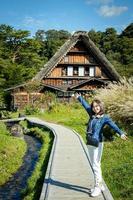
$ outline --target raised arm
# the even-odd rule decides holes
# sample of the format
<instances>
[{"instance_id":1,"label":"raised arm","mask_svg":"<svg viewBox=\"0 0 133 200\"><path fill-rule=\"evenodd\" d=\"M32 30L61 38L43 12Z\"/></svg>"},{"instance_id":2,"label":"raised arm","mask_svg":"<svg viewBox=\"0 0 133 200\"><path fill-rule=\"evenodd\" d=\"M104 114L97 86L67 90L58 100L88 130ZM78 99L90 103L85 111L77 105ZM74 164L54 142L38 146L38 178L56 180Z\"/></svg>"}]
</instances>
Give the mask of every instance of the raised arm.
<instances>
[{"instance_id":1,"label":"raised arm","mask_svg":"<svg viewBox=\"0 0 133 200\"><path fill-rule=\"evenodd\" d=\"M109 125L112 129L120 135L122 139L126 140L127 138L124 132L113 122L111 118L107 116L105 122L105 124Z\"/></svg>"},{"instance_id":2,"label":"raised arm","mask_svg":"<svg viewBox=\"0 0 133 200\"><path fill-rule=\"evenodd\" d=\"M91 105L89 105L81 95L82 94L76 94L76 97L85 109L89 115L92 115Z\"/></svg>"}]
</instances>

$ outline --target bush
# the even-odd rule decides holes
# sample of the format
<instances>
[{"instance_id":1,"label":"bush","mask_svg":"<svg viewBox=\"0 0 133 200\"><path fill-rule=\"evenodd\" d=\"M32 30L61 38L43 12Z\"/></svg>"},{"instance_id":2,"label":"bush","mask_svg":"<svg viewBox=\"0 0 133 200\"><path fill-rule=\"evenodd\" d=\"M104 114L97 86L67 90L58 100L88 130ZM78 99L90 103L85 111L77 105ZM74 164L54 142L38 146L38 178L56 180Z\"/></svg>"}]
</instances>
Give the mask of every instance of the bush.
<instances>
[{"instance_id":1,"label":"bush","mask_svg":"<svg viewBox=\"0 0 133 200\"><path fill-rule=\"evenodd\" d=\"M24 108L24 112L26 115L30 115L39 113L39 109L38 108L33 106L34 105L28 105Z\"/></svg>"},{"instance_id":2,"label":"bush","mask_svg":"<svg viewBox=\"0 0 133 200\"><path fill-rule=\"evenodd\" d=\"M0 123L0 134L10 136L11 135L9 131L10 130L7 130L5 123L1 122Z\"/></svg>"},{"instance_id":3,"label":"bush","mask_svg":"<svg viewBox=\"0 0 133 200\"><path fill-rule=\"evenodd\" d=\"M96 97L97 98L101 99L105 104L106 109L109 114L110 114L112 118L121 124L127 124L131 126L133 125L133 100L132 102L133 96L133 78L131 78L127 80L124 77L118 84L114 83L109 84L108 88L98 90Z\"/></svg>"}]
</instances>

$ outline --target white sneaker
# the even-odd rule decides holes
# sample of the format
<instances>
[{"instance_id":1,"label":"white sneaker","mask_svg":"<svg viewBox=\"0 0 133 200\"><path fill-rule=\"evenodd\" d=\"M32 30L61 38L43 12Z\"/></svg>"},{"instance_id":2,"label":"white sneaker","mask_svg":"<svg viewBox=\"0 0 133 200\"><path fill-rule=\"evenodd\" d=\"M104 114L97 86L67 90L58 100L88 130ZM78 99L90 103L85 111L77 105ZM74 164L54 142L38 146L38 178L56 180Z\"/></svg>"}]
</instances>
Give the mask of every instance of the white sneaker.
<instances>
[{"instance_id":1,"label":"white sneaker","mask_svg":"<svg viewBox=\"0 0 133 200\"><path fill-rule=\"evenodd\" d=\"M96 186L93 188L89 189L89 193L92 193L94 191L95 187L99 187L101 190L101 191L105 191L105 189L104 185L100 185L102 186Z\"/></svg>"},{"instance_id":2,"label":"white sneaker","mask_svg":"<svg viewBox=\"0 0 133 200\"><path fill-rule=\"evenodd\" d=\"M101 191L105 191L105 189L104 185L101 185L100 187Z\"/></svg>"},{"instance_id":3,"label":"white sneaker","mask_svg":"<svg viewBox=\"0 0 133 200\"><path fill-rule=\"evenodd\" d=\"M101 194L101 190L100 187L96 186L93 190L91 194L92 197L95 197L100 195Z\"/></svg>"},{"instance_id":4,"label":"white sneaker","mask_svg":"<svg viewBox=\"0 0 133 200\"><path fill-rule=\"evenodd\" d=\"M90 188L92 189L89 189L88 193L91 194L93 192L94 188Z\"/></svg>"}]
</instances>

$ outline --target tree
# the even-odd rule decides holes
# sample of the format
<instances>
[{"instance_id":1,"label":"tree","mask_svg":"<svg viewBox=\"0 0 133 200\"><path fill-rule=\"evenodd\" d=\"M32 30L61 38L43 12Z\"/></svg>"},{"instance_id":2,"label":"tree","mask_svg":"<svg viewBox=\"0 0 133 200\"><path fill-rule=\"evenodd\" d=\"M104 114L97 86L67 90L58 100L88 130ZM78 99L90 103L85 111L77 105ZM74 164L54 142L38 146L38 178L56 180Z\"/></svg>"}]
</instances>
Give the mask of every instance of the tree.
<instances>
[{"instance_id":1,"label":"tree","mask_svg":"<svg viewBox=\"0 0 133 200\"><path fill-rule=\"evenodd\" d=\"M40 28L35 34L35 39L42 42L45 41L46 37L45 35L45 31L44 30L40 30Z\"/></svg>"},{"instance_id":2,"label":"tree","mask_svg":"<svg viewBox=\"0 0 133 200\"><path fill-rule=\"evenodd\" d=\"M46 36L46 40L64 40L68 39L71 35L68 31L61 30L59 31L52 29L53 30L49 30L45 32Z\"/></svg>"},{"instance_id":3,"label":"tree","mask_svg":"<svg viewBox=\"0 0 133 200\"><path fill-rule=\"evenodd\" d=\"M92 41L99 47L101 46L101 42L102 34L104 34L100 31L97 32L93 29L89 31L88 34Z\"/></svg>"},{"instance_id":4,"label":"tree","mask_svg":"<svg viewBox=\"0 0 133 200\"><path fill-rule=\"evenodd\" d=\"M46 48L47 50L46 55L48 58L48 59L52 57L54 54L64 43L70 36L70 33L66 31L62 30L59 31L55 30L49 30L45 32L46 36Z\"/></svg>"},{"instance_id":5,"label":"tree","mask_svg":"<svg viewBox=\"0 0 133 200\"><path fill-rule=\"evenodd\" d=\"M17 30L10 26L5 25L1 25L0 28L0 64L1 68L0 77L0 82L3 88L4 87L10 87L14 85L19 84L27 80L32 78L43 65L47 60L47 58L43 56L42 58L40 51L41 53L42 44L37 40L33 38L29 38L30 33L27 31L21 30Z\"/></svg>"},{"instance_id":6,"label":"tree","mask_svg":"<svg viewBox=\"0 0 133 200\"><path fill-rule=\"evenodd\" d=\"M124 37L121 38L119 42L119 50L121 54L121 60L122 64L126 65L133 64L133 38L129 38L124 36Z\"/></svg>"},{"instance_id":7,"label":"tree","mask_svg":"<svg viewBox=\"0 0 133 200\"><path fill-rule=\"evenodd\" d=\"M9 56L10 54L10 58L13 64L14 63L19 59L19 53L22 47L22 44L26 42L26 40L30 33L29 32L29 31L20 30L16 30L9 26L3 25L1 25L0 28L0 38L4 40L3 41L5 45L5 46L8 50L7 55Z\"/></svg>"},{"instance_id":8,"label":"tree","mask_svg":"<svg viewBox=\"0 0 133 200\"><path fill-rule=\"evenodd\" d=\"M111 51L109 50L115 51L117 50L116 46L118 38L116 30L113 28L107 28L106 30L102 35L101 42L101 46L102 50L105 54L109 51Z\"/></svg>"},{"instance_id":9,"label":"tree","mask_svg":"<svg viewBox=\"0 0 133 200\"><path fill-rule=\"evenodd\" d=\"M122 37L125 36L129 38L133 38L133 23L132 23L128 25L122 32L120 36Z\"/></svg>"}]
</instances>

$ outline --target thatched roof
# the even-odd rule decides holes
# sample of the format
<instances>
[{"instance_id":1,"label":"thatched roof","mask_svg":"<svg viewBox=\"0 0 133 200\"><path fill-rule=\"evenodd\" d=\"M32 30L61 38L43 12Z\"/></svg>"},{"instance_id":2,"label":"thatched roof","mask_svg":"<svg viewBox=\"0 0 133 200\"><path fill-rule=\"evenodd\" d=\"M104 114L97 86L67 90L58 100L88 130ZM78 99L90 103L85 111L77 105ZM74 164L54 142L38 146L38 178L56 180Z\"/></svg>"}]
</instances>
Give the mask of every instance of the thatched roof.
<instances>
[{"instance_id":1,"label":"thatched roof","mask_svg":"<svg viewBox=\"0 0 133 200\"><path fill-rule=\"evenodd\" d=\"M44 88L48 88L58 91L65 92L67 90L65 88L51 85L45 84L41 84L45 87L41 89L43 90Z\"/></svg>"},{"instance_id":2,"label":"thatched roof","mask_svg":"<svg viewBox=\"0 0 133 200\"><path fill-rule=\"evenodd\" d=\"M71 48L75 46L75 45L78 41L82 41L86 47L89 51L90 52L95 56L96 60L104 66L104 70L109 74L110 78L117 81L121 78L119 74L117 72L113 66L108 60L102 52L98 49L94 43L89 37L87 32L79 31L77 32L75 32L61 47L54 55L44 66L36 75L33 79L34 80L41 80L49 75L49 73L54 69L52 68L56 67L63 57L69 52Z\"/></svg>"},{"instance_id":3,"label":"thatched roof","mask_svg":"<svg viewBox=\"0 0 133 200\"><path fill-rule=\"evenodd\" d=\"M13 90L19 88L27 86L26 85L26 83L24 83L22 84L16 85L9 88L4 89L4 91L8 91Z\"/></svg>"},{"instance_id":4,"label":"thatched roof","mask_svg":"<svg viewBox=\"0 0 133 200\"><path fill-rule=\"evenodd\" d=\"M108 84L108 81L99 79L97 78L90 78L88 79L83 81L77 84L70 87L70 89L76 89L76 88L81 86L90 82L98 82L102 85L104 85Z\"/></svg>"},{"instance_id":5,"label":"thatched roof","mask_svg":"<svg viewBox=\"0 0 133 200\"><path fill-rule=\"evenodd\" d=\"M45 88L48 88L58 91L60 91L64 92L68 89L66 88L53 86L51 85L41 83L40 85L43 87L39 88L39 91L41 91ZM25 84L16 85L6 89L3 91L7 91L14 90L19 88L23 88L29 84L27 83L23 83Z\"/></svg>"}]
</instances>

